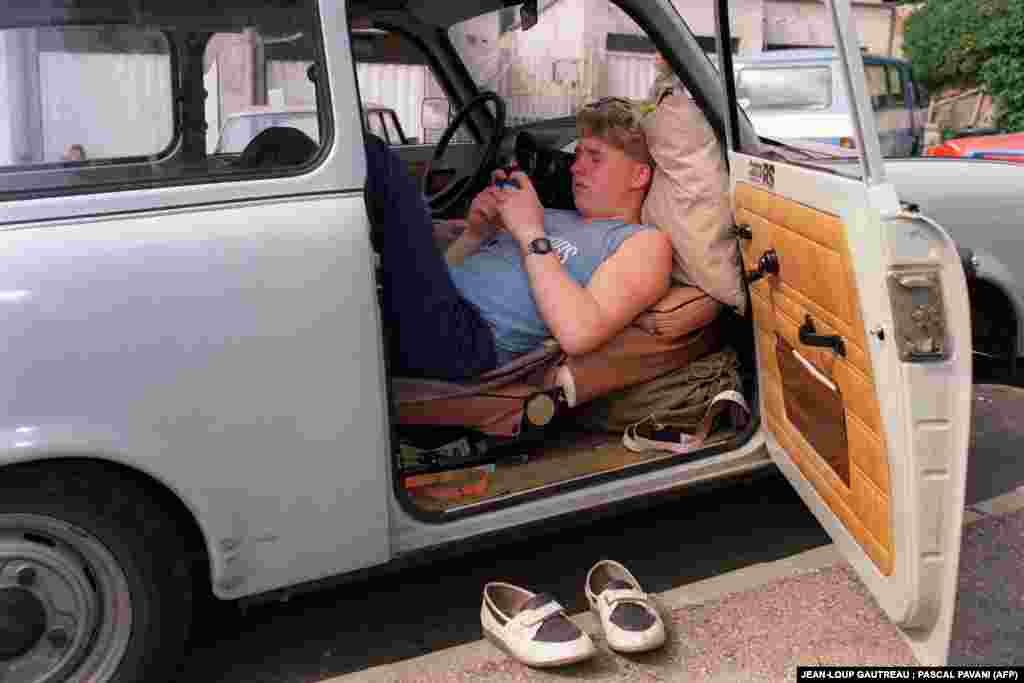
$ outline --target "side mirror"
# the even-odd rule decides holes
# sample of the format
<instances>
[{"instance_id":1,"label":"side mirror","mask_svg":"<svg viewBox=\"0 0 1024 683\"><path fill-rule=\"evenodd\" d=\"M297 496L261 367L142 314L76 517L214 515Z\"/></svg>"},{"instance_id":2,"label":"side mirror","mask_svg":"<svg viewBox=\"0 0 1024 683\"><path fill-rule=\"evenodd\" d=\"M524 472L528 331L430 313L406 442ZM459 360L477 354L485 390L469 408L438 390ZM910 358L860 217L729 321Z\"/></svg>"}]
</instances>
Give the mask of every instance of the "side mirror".
<instances>
[{"instance_id":1,"label":"side mirror","mask_svg":"<svg viewBox=\"0 0 1024 683\"><path fill-rule=\"evenodd\" d=\"M520 16L520 24L523 31L528 30L537 24L539 12L538 5L538 0L527 0L521 5Z\"/></svg>"}]
</instances>

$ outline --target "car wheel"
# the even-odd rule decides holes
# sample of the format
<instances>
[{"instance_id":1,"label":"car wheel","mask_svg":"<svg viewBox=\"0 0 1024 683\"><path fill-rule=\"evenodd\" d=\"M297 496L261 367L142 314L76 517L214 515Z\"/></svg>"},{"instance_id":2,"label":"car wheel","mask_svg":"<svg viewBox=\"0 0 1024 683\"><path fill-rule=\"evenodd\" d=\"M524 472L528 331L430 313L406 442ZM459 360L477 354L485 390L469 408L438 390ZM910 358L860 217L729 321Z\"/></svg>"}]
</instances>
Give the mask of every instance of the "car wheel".
<instances>
[{"instance_id":1,"label":"car wheel","mask_svg":"<svg viewBox=\"0 0 1024 683\"><path fill-rule=\"evenodd\" d=\"M131 683L164 681L173 673L185 642L191 614L192 584L183 539L143 485L107 467L56 463L15 467L0 472L0 679L6 683L31 683L77 681Z\"/></svg>"},{"instance_id":2,"label":"car wheel","mask_svg":"<svg viewBox=\"0 0 1024 683\"><path fill-rule=\"evenodd\" d=\"M1016 361L1017 337L1017 319L1009 299L996 287L985 281L977 281L970 288L972 327L972 341L974 352L974 382L982 383L1020 384L1020 379Z\"/></svg>"}]
</instances>

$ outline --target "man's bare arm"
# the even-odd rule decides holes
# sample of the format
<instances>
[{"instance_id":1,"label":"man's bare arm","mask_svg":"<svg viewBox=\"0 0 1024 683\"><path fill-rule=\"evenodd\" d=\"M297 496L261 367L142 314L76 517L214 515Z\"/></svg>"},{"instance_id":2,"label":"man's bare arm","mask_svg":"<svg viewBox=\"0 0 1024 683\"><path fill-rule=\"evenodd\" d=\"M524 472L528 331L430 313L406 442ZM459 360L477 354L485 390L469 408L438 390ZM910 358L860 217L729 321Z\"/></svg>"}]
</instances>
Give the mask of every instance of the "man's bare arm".
<instances>
[{"instance_id":1,"label":"man's bare arm","mask_svg":"<svg viewBox=\"0 0 1024 683\"><path fill-rule=\"evenodd\" d=\"M571 355L578 355L598 348L627 326L642 312L662 298L668 292L672 262L672 247L668 236L660 230L643 230L628 238L610 258L600 265L585 289L569 276L555 253L544 255L531 254L524 256L526 269L540 313L564 351Z\"/></svg>"},{"instance_id":2,"label":"man's bare arm","mask_svg":"<svg viewBox=\"0 0 1024 683\"><path fill-rule=\"evenodd\" d=\"M496 188L490 185L479 193L472 202L466 221L466 228L460 235L448 248L445 253L445 258L449 266L457 265L476 252L500 230L501 217L498 211Z\"/></svg>"},{"instance_id":3,"label":"man's bare arm","mask_svg":"<svg viewBox=\"0 0 1024 683\"><path fill-rule=\"evenodd\" d=\"M479 251L486 239L480 235L467 229L461 233L455 241L451 243L445 252L444 256L449 266L455 266L461 264L465 259Z\"/></svg>"}]
</instances>

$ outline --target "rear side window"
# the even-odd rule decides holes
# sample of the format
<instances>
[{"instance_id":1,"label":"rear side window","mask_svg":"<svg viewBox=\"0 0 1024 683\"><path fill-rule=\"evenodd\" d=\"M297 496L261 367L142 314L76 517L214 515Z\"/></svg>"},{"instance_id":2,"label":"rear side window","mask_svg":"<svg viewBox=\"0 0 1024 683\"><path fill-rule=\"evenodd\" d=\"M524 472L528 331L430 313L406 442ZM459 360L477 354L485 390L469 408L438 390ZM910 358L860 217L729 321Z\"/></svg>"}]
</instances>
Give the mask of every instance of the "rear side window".
<instances>
[{"instance_id":1,"label":"rear side window","mask_svg":"<svg viewBox=\"0 0 1024 683\"><path fill-rule=\"evenodd\" d=\"M213 0L181 10L173 3L147 3L129 12L122 3L89 3L66 10L63 4L17 4L0 13L0 188L0 200L68 193L102 192L304 171L318 160L326 128L326 90L317 78L321 49L314 0L284 3L268 0L242 0L227 6Z\"/></svg>"},{"instance_id":2,"label":"rear side window","mask_svg":"<svg viewBox=\"0 0 1024 683\"><path fill-rule=\"evenodd\" d=\"M884 106L888 86L887 84L885 67L877 64L865 64L865 70L866 84L868 93L873 109L877 110L883 108Z\"/></svg>"},{"instance_id":3,"label":"rear side window","mask_svg":"<svg viewBox=\"0 0 1024 683\"><path fill-rule=\"evenodd\" d=\"M174 141L173 77L170 44L162 31L133 26L102 25L85 27L21 28L0 30L0 77L5 95L0 103L0 167L32 167L69 162L84 164L145 159L166 152Z\"/></svg>"},{"instance_id":4,"label":"rear side window","mask_svg":"<svg viewBox=\"0 0 1024 683\"><path fill-rule=\"evenodd\" d=\"M757 68L745 67L740 70L737 81L738 96L749 101L748 110L766 109L801 109L828 108L832 102L832 87L831 69L827 66L819 67L771 67Z\"/></svg>"},{"instance_id":5,"label":"rear side window","mask_svg":"<svg viewBox=\"0 0 1024 683\"><path fill-rule=\"evenodd\" d=\"M894 108L902 108L907 107L905 81L905 71L897 66L888 66L888 95L887 102L889 107Z\"/></svg>"}]
</instances>

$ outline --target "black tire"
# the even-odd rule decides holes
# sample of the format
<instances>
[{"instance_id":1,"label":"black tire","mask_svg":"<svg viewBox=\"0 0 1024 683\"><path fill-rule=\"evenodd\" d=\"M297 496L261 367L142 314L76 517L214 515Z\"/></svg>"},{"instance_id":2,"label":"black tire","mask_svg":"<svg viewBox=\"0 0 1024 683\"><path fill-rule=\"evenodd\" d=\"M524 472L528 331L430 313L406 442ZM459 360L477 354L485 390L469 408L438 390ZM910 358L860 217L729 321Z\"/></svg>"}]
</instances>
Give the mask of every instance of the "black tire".
<instances>
[{"instance_id":1,"label":"black tire","mask_svg":"<svg viewBox=\"0 0 1024 683\"><path fill-rule=\"evenodd\" d=\"M1020 385L1021 380L1016 361L1017 337L1017 319L1011 302L999 288L986 281L979 280L969 284L972 322L972 341L974 352L974 382Z\"/></svg>"},{"instance_id":2,"label":"black tire","mask_svg":"<svg viewBox=\"0 0 1024 683\"><path fill-rule=\"evenodd\" d=\"M6 662L0 659L0 678L7 683L35 683L42 680L123 683L156 683L170 679L179 664L191 621L193 589L185 543L176 525L154 500L160 498L145 483L110 466L82 462L52 461L0 470L0 566L13 567L4 578L8 610L21 609L13 615L40 614L36 606L60 598L81 607L68 618L66 609L47 617L43 637L33 641L40 629L7 637ZM30 648L13 659L11 643ZM5 674L5 665L19 663ZM30 590L42 597L37 603Z\"/></svg>"}]
</instances>

